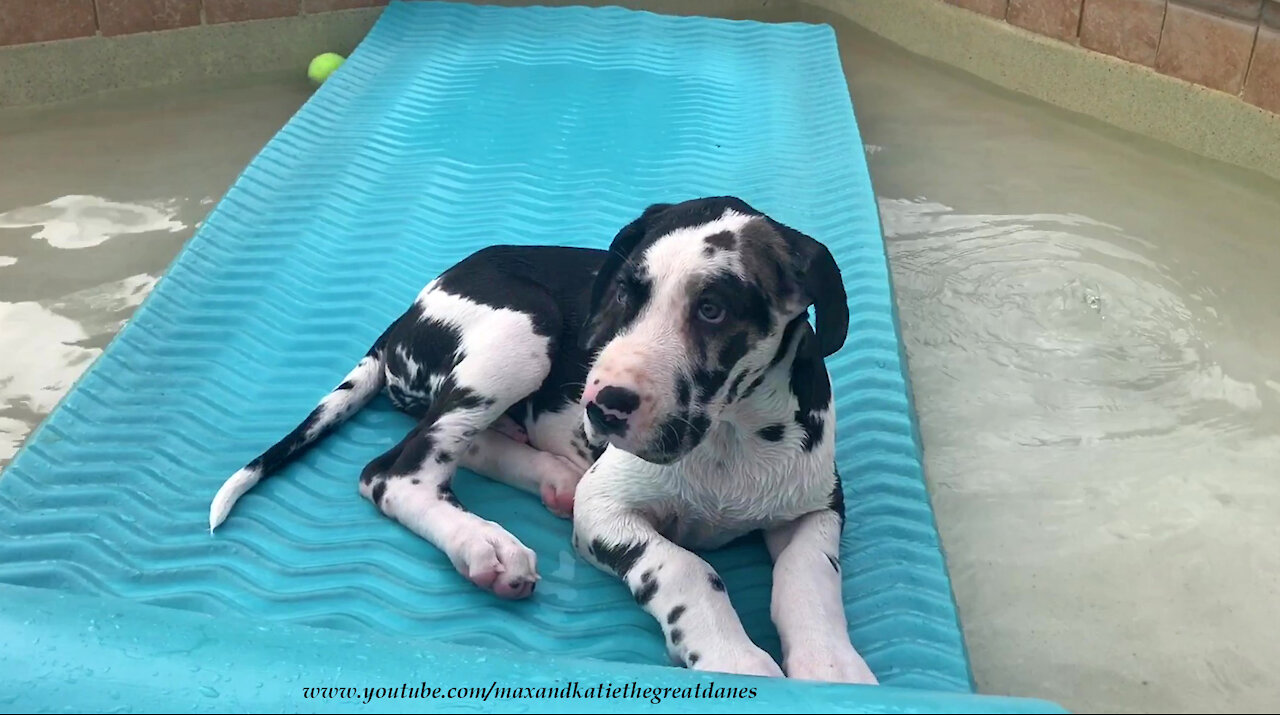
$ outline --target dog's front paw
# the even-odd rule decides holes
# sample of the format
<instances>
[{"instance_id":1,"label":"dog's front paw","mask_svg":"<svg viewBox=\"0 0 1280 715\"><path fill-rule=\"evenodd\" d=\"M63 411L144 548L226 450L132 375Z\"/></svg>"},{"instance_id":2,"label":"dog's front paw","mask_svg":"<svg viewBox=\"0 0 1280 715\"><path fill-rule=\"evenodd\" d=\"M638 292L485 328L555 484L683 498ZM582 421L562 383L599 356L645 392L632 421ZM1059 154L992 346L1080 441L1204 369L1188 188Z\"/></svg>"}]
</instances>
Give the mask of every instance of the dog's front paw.
<instances>
[{"instance_id":1,"label":"dog's front paw","mask_svg":"<svg viewBox=\"0 0 1280 715\"><path fill-rule=\"evenodd\" d=\"M768 653L753 644L717 650L708 650L702 653L691 652L685 657L689 668L702 671L769 677L784 677L783 671Z\"/></svg>"},{"instance_id":2,"label":"dog's front paw","mask_svg":"<svg viewBox=\"0 0 1280 715\"><path fill-rule=\"evenodd\" d=\"M499 526L487 521L482 528L466 531L448 550L448 554L457 571L477 586L505 599L522 599L532 594L539 579L536 568L536 554Z\"/></svg>"},{"instance_id":3,"label":"dog's front paw","mask_svg":"<svg viewBox=\"0 0 1280 715\"><path fill-rule=\"evenodd\" d=\"M789 653L784 664L787 677L795 679L841 683L877 685L878 681L863 659L849 643L836 643L827 644L810 644L796 652Z\"/></svg>"},{"instance_id":4,"label":"dog's front paw","mask_svg":"<svg viewBox=\"0 0 1280 715\"><path fill-rule=\"evenodd\" d=\"M540 471L540 495L545 506L554 514L563 518L570 518L573 512L574 498L577 486L583 475L582 470L567 459L550 453L546 454L545 466Z\"/></svg>"}]
</instances>

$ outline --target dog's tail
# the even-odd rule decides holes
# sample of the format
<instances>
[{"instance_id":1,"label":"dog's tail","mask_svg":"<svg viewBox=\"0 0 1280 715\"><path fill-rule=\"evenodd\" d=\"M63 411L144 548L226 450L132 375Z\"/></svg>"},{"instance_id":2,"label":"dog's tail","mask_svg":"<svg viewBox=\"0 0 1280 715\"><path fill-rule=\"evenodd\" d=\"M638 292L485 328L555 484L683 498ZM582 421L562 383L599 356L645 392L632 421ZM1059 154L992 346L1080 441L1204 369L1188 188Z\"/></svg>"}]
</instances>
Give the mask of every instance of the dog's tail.
<instances>
[{"instance_id":1,"label":"dog's tail","mask_svg":"<svg viewBox=\"0 0 1280 715\"><path fill-rule=\"evenodd\" d=\"M301 423L281 440L231 476L220 488L211 503L209 521L211 533L226 519L237 500L264 478L270 476L302 454L310 447L365 406L385 385L384 351L394 323L379 338L355 367L334 390L327 394Z\"/></svg>"}]
</instances>

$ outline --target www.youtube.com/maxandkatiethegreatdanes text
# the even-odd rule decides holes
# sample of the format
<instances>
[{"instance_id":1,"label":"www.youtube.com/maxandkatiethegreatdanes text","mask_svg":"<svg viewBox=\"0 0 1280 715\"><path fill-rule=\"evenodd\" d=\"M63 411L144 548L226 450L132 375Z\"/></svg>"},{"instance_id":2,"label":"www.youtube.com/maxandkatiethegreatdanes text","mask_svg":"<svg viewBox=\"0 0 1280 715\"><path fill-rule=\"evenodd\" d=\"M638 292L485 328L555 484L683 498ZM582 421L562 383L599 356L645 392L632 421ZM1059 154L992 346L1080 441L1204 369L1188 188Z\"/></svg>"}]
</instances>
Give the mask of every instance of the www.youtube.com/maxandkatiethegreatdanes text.
<instances>
[{"instance_id":1,"label":"www.youtube.com/maxandkatiethegreatdanes text","mask_svg":"<svg viewBox=\"0 0 1280 715\"><path fill-rule=\"evenodd\" d=\"M656 705L666 700L685 699L713 700L734 699L753 699L757 696L756 687L732 687L718 686L713 682L677 687L645 686L635 682L621 684L607 683L583 684L576 681L546 686L504 686L494 681L488 684L476 686L434 686L424 682L386 687L302 687L302 697L308 699L333 699L356 700L368 704L374 700L393 699L444 699L486 701L541 699L562 699L643 700Z\"/></svg>"}]
</instances>

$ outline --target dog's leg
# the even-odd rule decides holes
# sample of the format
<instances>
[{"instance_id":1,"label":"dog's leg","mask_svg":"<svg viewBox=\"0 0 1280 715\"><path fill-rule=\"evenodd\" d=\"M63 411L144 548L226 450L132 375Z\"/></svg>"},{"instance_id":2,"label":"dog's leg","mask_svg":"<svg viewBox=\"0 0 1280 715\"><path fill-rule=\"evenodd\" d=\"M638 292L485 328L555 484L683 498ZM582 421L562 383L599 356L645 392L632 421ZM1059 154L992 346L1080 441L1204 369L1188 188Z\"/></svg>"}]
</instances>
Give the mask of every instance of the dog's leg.
<instances>
[{"instance_id":1,"label":"dog's leg","mask_svg":"<svg viewBox=\"0 0 1280 715\"><path fill-rule=\"evenodd\" d=\"M480 433L460 458L461 465L479 474L528 492L540 495L545 506L557 516L568 517L572 515L575 490L584 470L563 457L535 449L527 444L516 441L494 429Z\"/></svg>"},{"instance_id":2,"label":"dog's leg","mask_svg":"<svg viewBox=\"0 0 1280 715\"><path fill-rule=\"evenodd\" d=\"M504 598L524 598L532 593L538 579L535 554L503 528L466 510L452 491L452 479L458 464L458 454L467 450L470 441L493 419L492 409L479 408L459 410L434 418L430 414L398 445L369 464L361 476L360 493L377 505L382 512L440 548L448 557L458 572L476 585Z\"/></svg>"},{"instance_id":3,"label":"dog's leg","mask_svg":"<svg viewBox=\"0 0 1280 715\"><path fill-rule=\"evenodd\" d=\"M629 588L638 604L661 624L671 659L692 669L717 672L778 677L784 674L772 658L749 639L730 601L723 582L710 565L696 555L663 537L643 514L636 490L627 483L652 482L628 473L629 468L645 469L636 457L611 449L589 469L578 489L574 514L574 545L589 562L618 576Z\"/></svg>"},{"instance_id":4,"label":"dog's leg","mask_svg":"<svg viewBox=\"0 0 1280 715\"><path fill-rule=\"evenodd\" d=\"M536 390L550 369L550 339L532 333L517 335L511 325L473 325L466 356L444 374L432 378L436 386L425 414L415 428L399 445L371 462L360 476L360 492L385 514L444 550L458 572L479 586L505 598L524 598L532 593L537 580L535 554L503 528L466 510L453 493L451 483L459 462L474 440L518 401ZM512 360L512 349L522 350L519 360Z\"/></svg>"},{"instance_id":5,"label":"dog's leg","mask_svg":"<svg viewBox=\"0 0 1280 715\"><path fill-rule=\"evenodd\" d=\"M878 681L850 642L845 614L839 559L841 517L832 509L809 513L790 523L766 532L766 542L774 561L771 614L781 639L784 671L791 678L849 683L874 684Z\"/></svg>"}]
</instances>

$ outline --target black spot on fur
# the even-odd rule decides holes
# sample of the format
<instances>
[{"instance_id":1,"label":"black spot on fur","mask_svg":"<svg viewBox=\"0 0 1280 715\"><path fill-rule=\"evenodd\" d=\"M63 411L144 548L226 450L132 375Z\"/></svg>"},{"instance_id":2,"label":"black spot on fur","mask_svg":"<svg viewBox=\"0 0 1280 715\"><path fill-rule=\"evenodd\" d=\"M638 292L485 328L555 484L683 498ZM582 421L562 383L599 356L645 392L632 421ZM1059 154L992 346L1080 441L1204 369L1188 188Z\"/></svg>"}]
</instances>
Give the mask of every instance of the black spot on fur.
<instances>
[{"instance_id":1,"label":"black spot on fur","mask_svg":"<svg viewBox=\"0 0 1280 715\"><path fill-rule=\"evenodd\" d=\"M790 379L791 390L796 397L798 405L794 418L804 431L803 449L810 452L821 442L824 423L824 413L831 404L831 391L830 380L818 350L817 341L811 330L801 336L792 367Z\"/></svg>"},{"instance_id":2,"label":"black spot on fur","mask_svg":"<svg viewBox=\"0 0 1280 715\"><path fill-rule=\"evenodd\" d=\"M339 385L335 390L343 391L352 389L355 383L350 380L346 380Z\"/></svg>"},{"instance_id":3,"label":"black spot on fur","mask_svg":"<svg viewBox=\"0 0 1280 715\"><path fill-rule=\"evenodd\" d=\"M687 609L684 605L678 605L670 611L667 618L667 622L669 625L677 622Z\"/></svg>"},{"instance_id":4,"label":"black spot on fur","mask_svg":"<svg viewBox=\"0 0 1280 715\"><path fill-rule=\"evenodd\" d=\"M650 602L658 590L659 586L657 581L652 578L651 571L644 574L649 578L642 578L642 584L639 589L635 592L634 597L636 601L639 605L643 606Z\"/></svg>"},{"instance_id":5,"label":"black spot on fur","mask_svg":"<svg viewBox=\"0 0 1280 715\"><path fill-rule=\"evenodd\" d=\"M709 370L699 370L694 377L694 383L697 388L697 397L699 401L705 403L721 388L727 379L728 371L724 369Z\"/></svg>"},{"instance_id":6,"label":"black spot on fur","mask_svg":"<svg viewBox=\"0 0 1280 715\"><path fill-rule=\"evenodd\" d=\"M808 311L806 311L786 325L777 350L769 363L769 367L773 367L779 364L786 356L790 350L793 342L796 336L796 332L804 326L808 326Z\"/></svg>"},{"instance_id":7,"label":"black spot on fur","mask_svg":"<svg viewBox=\"0 0 1280 715\"><path fill-rule=\"evenodd\" d=\"M802 449L806 452L812 451L822 440L825 421L820 413L813 413L797 410L795 414L795 421L800 425L804 432L804 438L802 442Z\"/></svg>"},{"instance_id":8,"label":"black spot on fur","mask_svg":"<svg viewBox=\"0 0 1280 715\"><path fill-rule=\"evenodd\" d=\"M826 554L827 559L834 570L838 573L840 572L840 568L838 560L834 557L828 554Z\"/></svg>"},{"instance_id":9,"label":"black spot on fur","mask_svg":"<svg viewBox=\"0 0 1280 715\"><path fill-rule=\"evenodd\" d=\"M785 436L785 427L781 424L772 424L758 430L758 435L763 439L770 442L778 442Z\"/></svg>"},{"instance_id":10,"label":"black spot on fur","mask_svg":"<svg viewBox=\"0 0 1280 715\"><path fill-rule=\"evenodd\" d=\"M676 628L671 630L670 638L673 645L679 645L683 639L683 632L678 628Z\"/></svg>"},{"instance_id":11,"label":"black spot on fur","mask_svg":"<svg viewBox=\"0 0 1280 715\"><path fill-rule=\"evenodd\" d=\"M366 485L370 484L375 478L383 477L395 462L402 450L403 446L403 441L401 443L370 461L362 471L360 478L360 483Z\"/></svg>"},{"instance_id":12,"label":"black spot on fur","mask_svg":"<svg viewBox=\"0 0 1280 715\"><path fill-rule=\"evenodd\" d=\"M748 284L743 293L743 306L740 313L741 317L763 334L767 334L774 328L774 320L769 300L757 285Z\"/></svg>"},{"instance_id":13,"label":"black spot on fur","mask_svg":"<svg viewBox=\"0 0 1280 715\"><path fill-rule=\"evenodd\" d=\"M722 231L706 237L705 240L706 244L721 250L733 250L737 242L736 237L731 231Z\"/></svg>"},{"instance_id":14,"label":"black spot on fur","mask_svg":"<svg viewBox=\"0 0 1280 715\"><path fill-rule=\"evenodd\" d=\"M386 481L384 479L373 486L372 493L372 497L374 504L380 506L387 487Z\"/></svg>"},{"instance_id":15,"label":"black spot on fur","mask_svg":"<svg viewBox=\"0 0 1280 715\"><path fill-rule=\"evenodd\" d=\"M441 451L436 455L435 460L438 464L447 464L453 460L453 457L451 453L447 451Z\"/></svg>"},{"instance_id":16,"label":"black spot on fur","mask_svg":"<svg viewBox=\"0 0 1280 715\"><path fill-rule=\"evenodd\" d=\"M835 482L829 498L828 508L835 512L838 516L842 530L845 523L845 500L842 482L837 467L834 472Z\"/></svg>"},{"instance_id":17,"label":"black spot on fur","mask_svg":"<svg viewBox=\"0 0 1280 715\"><path fill-rule=\"evenodd\" d=\"M449 484L442 484L438 486L438 495L441 500L446 502L457 508L461 509L462 506Z\"/></svg>"},{"instance_id":18,"label":"black spot on fur","mask_svg":"<svg viewBox=\"0 0 1280 715\"><path fill-rule=\"evenodd\" d=\"M419 478L412 478L411 480L411 484L416 485L420 485L421 481Z\"/></svg>"},{"instance_id":19,"label":"black spot on fur","mask_svg":"<svg viewBox=\"0 0 1280 715\"><path fill-rule=\"evenodd\" d=\"M731 337L724 345L721 350L719 357L719 365L726 370L732 368L748 352L748 335L744 332L738 332Z\"/></svg>"},{"instance_id":20,"label":"black spot on fur","mask_svg":"<svg viewBox=\"0 0 1280 715\"><path fill-rule=\"evenodd\" d=\"M691 652L688 656L687 661L689 666L695 665L700 659L700 655L695 652Z\"/></svg>"},{"instance_id":21,"label":"black spot on fur","mask_svg":"<svg viewBox=\"0 0 1280 715\"><path fill-rule=\"evenodd\" d=\"M398 455L388 471L389 476L400 476L415 473L420 469L434 448L434 438L430 427L425 429L415 428L403 442Z\"/></svg>"},{"instance_id":22,"label":"black spot on fur","mask_svg":"<svg viewBox=\"0 0 1280 715\"><path fill-rule=\"evenodd\" d=\"M608 568L621 578L625 578L638 560L644 554L648 543L642 542L634 544L610 546L604 543L601 539L597 538L590 543L590 552L600 563Z\"/></svg>"},{"instance_id":23,"label":"black spot on fur","mask_svg":"<svg viewBox=\"0 0 1280 715\"><path fill-rule=\"evenodd\" d=\"M714 256L717 251L714 247L710 246L704 246L702 252L704 256L709 258Z\"/></svg>"},{"instance_id":24,"label":"black spot on fur","mask_svg":"<svg viewBox=\"0 0 1280 715\"><path fill-rule=\"evenodd\" d=\"M690 425L688 433L689 447L691 449L699 444L705 435L710 425L710 418L705 414L700 413L690 418L689 423Z\"/></svg>"},{"instance_id":25,"label":"black spot on fur","mask_svg":"<svg viewBox=\"0 0 1280 715\"><path fill-rule=\"evenodd\" d=\"M747 399L757 389L761 386L765 378L765 372L761 372L748 386L743 392L742 399Z\"/></svg>"},{"instance_id":26,"label":"black spot on fur","mask_svg":"<svg viewBox=\"0 0 1280 715\"><path fill-rule=\"evenodd\" d=\"M731 404L736 400L742 384L747 374L747 370L743 369L734 380L731 384L726 396L726 402Z\"/></svg>"},{"instance_id":27,"label":"black spot on fur","mask_svg":"<svg viewBox=\"0 0 1280 715\"><path fill-rule=\"evenodd\" d=\"M430 407L434 397L440 394L432 390L433 379L444 379L465 355L461 347L461 331L453 326L433 319L422 320L422 307L415 303L405 314L391 334L384 358L387 372L400 378L402 382L388 385L387 394L398 409L420 419Z\"/></svg>"},{"instance_id":28,"label":"black spot on fur","mask_svg":"<svg viewBox=\"0 0 1280 715\"><path fill-rule=\"evenodd\" d=\"M709 575L710 584L713 590L721 592L725 592L725 586L721 578L717 574L713 573Z\"/></svg>"},{"instance_id":29,"label":"black spot on fur","mask_svg":"<svg viewBox=\"0 0 1280 715\"><path fill-rule=\"evenodd\" d=\"M677 386L677 390L678 402L681 407L687 407L691 398L691 388L689 380L682 376L678 379Z\"/></svg>"}]
</instances>

